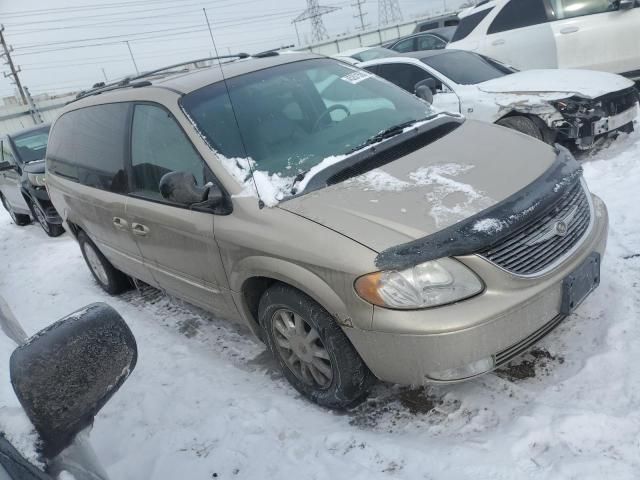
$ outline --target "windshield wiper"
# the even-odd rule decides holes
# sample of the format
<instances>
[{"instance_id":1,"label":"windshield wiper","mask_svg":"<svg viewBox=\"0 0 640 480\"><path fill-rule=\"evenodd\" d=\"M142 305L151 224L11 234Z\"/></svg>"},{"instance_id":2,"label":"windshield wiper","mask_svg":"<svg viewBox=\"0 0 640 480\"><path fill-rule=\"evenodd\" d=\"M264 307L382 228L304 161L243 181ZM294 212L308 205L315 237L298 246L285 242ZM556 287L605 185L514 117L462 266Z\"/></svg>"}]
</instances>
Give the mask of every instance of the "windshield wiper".
<instances>
[{"instance_id":1,"label":"windshield wiper","mask_svg":"<svg viewBox=\"0 0 640 480\"><path fill-rule=\"evenodd\" d=\"M422 121L427 121L437 117L441 113L437 113L420 119L415 119L392 126L376 134L369 138L363 143L353 148L348 152L351 153L371 145L393 137L403 133L404 129Z\"/></svg>"}]
</instances>

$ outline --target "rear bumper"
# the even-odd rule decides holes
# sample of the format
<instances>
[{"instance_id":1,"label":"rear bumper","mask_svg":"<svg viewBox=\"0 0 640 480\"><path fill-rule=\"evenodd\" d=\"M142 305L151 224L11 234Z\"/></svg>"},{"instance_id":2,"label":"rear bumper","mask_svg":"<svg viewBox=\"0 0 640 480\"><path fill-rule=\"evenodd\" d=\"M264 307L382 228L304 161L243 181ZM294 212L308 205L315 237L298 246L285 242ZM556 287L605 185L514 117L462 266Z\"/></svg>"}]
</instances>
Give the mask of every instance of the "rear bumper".
<instances>
[{"instance_id":1,"label":"rear bumper","mask_svg":"<svg viewBox=\"0 0 640 480\"><path fill-rule=\"evenodd\" d=\"M376 308L374 312L373 331L349 329L345 330L354 346L374 374L381 380L404 384L442 383L441 377L435 373L456 370L491 358L491 363L482 373L497 367L529 348L561 322L562 283L565 277L578 267L592 252L604 253L608 227L608 218L605 205L594 196L594 226L574 255L550 272L539 278L524 278L511 275L477 256L461 257L462 261L474 270L485 282L486 288L483 294L456 304L428 310L404 312ZM451 381L465 380L471 376L452 379Z\"/></svg>"}]
</instances>

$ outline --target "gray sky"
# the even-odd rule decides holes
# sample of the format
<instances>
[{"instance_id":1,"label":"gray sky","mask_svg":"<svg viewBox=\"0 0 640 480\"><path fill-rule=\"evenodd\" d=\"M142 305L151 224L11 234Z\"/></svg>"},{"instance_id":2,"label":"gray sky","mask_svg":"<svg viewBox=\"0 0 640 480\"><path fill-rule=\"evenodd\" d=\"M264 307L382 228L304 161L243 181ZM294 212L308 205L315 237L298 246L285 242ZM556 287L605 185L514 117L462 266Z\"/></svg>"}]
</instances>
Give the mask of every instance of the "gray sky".
<instances>
[{"instance_id":1,"label":"gray sky","mask_svg":"<svg viewBox=\"0 0 640 480\"><path fill-rule=\"evenodd\" d=\"M109 80L135 72L125 40L128 40L140 71L214 54L202 9L207 8L219 54L244 51L251 53L289 44L298 44L291 20L306 8L306 0L14 0L0 0L0 22L4 24L6 41L14 47L13 61L22 68L21 79L32 93L57 93L87 87L96 82L104 80L103 67ZM356 30L354 0L320 0L322 5L342 7L338 11L325 15L323 19L330 36ZM443 1L450 7L458 6L461 0L398 0L405 19L443 11ZM367 14L364 21L377 25L377 0L366 0L363 9ZM16 91L9 79L0 76L0 96L12 95ZM301 43L310 38L310 25L308 21L299 24Z\"/></svg>"}]
</instances>

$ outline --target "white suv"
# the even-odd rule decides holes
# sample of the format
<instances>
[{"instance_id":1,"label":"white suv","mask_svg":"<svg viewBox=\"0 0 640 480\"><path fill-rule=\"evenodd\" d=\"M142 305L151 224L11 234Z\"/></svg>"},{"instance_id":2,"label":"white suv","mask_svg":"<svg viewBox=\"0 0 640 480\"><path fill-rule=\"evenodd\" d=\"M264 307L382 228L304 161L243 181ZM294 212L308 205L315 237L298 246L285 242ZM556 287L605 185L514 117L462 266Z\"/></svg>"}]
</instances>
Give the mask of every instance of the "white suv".
<instances>
[{"instance_id":1,"label":"white suv","mask_svg":"<svg viewBox=\"0 0 640 480\"><path fill-rule=\"evenodd\" d=\"M638 0L493 0L481 4L460 14L461 21L448 48L471 50L494 58L520 69L547 68L584 68L617 73L636 80L640 80L640 9Z\"/></svg>"}]
</instances>

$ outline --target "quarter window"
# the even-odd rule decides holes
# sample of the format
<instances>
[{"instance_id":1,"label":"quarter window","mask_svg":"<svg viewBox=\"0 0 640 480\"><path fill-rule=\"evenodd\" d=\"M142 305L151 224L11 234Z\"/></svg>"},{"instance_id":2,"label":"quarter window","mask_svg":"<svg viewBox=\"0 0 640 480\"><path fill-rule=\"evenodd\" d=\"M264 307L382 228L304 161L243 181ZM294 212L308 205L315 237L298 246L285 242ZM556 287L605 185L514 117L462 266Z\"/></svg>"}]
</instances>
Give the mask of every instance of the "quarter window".
<instances>
[{"instance_id":1,"label":"quarter window","mask_svg":"<svg viewBox=\"0 0 640 480\"><path fill-rule=\"evenodd\" d=\"M51 172L91 187L119 193L125 193L128 181L125 166L125 160L127 153L127 131L130 103L114 103L83 108L66 113L57 120L47 148L47 167Z\"/></svg>"},{"instance_id":2,"label":"quarter window","mask_svg":"<svg viewBox=\"0 0 640 480\"><path fill-rule=\"evenodd\" d=\"M510 0L497 15L489 27L487 34L497 33L544 23L548 21L547 13L542 0Z\"/></svg>"},{"instance_id":3,"label":"quarter window","mask_svg":"<svg viewBox=\"0 0 640 480\"><path fill-rule=\"evenodd\" d=\"M453 42L461 40L467 37L482 21L489 13L494 7L491 7L464 17L460 19L460 21L451 41Z\"/></svg>"},{"instance_id":4,"label":"quarter window","mask_svg":"<svg viewBox=\"0 0 640 480\"><path fill-rule=\"evenodd\" d=\"M558 20L575 17L596 14L616 10L616 3L609 0L550 0L551 7L554 20Z\"/></svg>"},{"instance_id":5,"label":"quarter window","mask_svg":"<svg viewBox=\"0 0 640 480\"><path fill-rule=\"evenodd\" d=\"M131 151L132 175L132 193L153 199L162 199L159 189L159 184L162 176L169 172L178 171L192 173L198 185L202 186L212 177L200 156L173 117L165 109L152 105L140 104L135 107L132 130Z\"/></svg>"}]
</instances>

